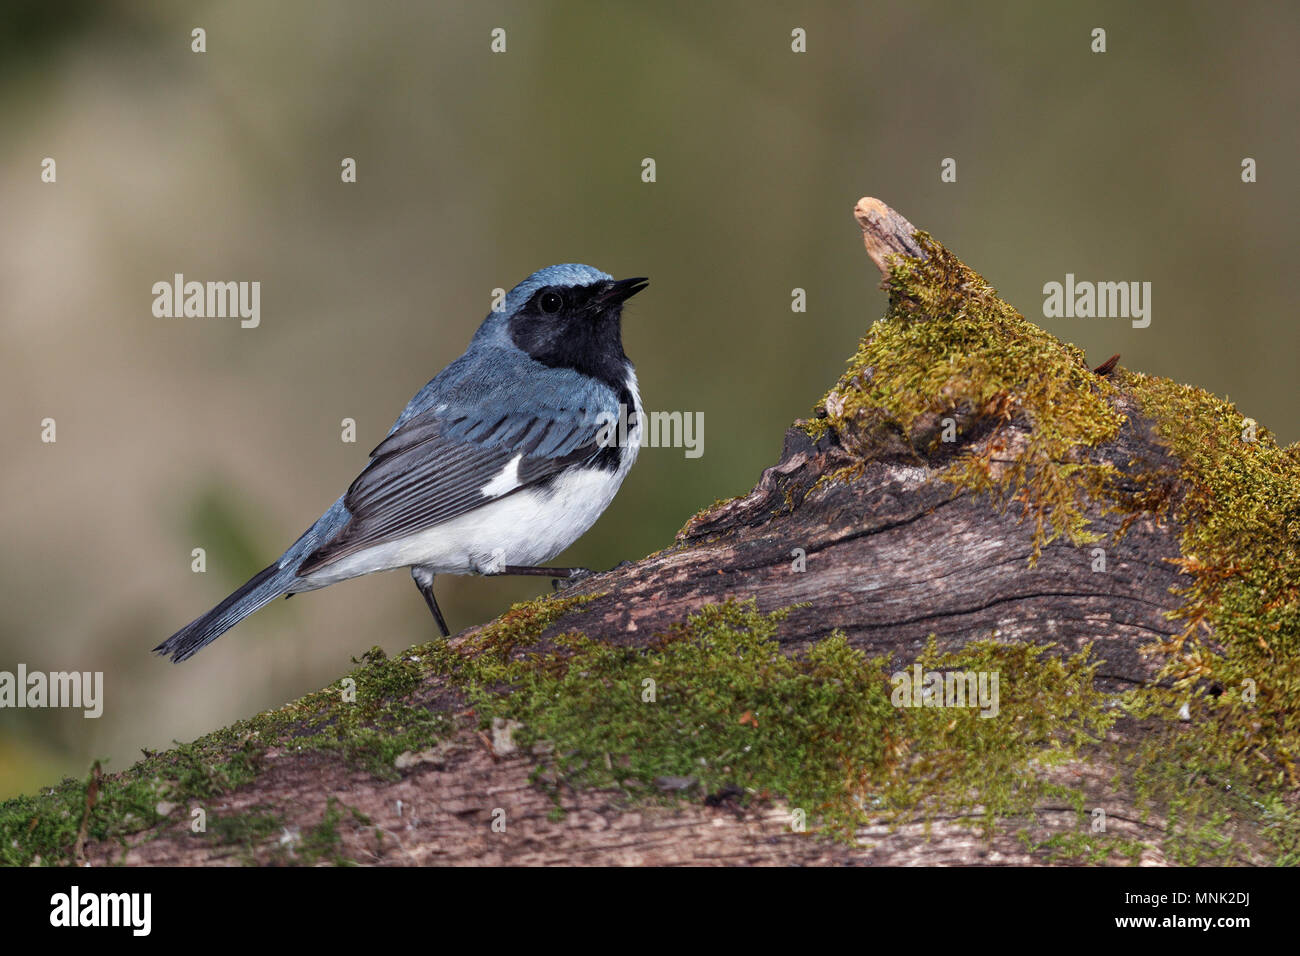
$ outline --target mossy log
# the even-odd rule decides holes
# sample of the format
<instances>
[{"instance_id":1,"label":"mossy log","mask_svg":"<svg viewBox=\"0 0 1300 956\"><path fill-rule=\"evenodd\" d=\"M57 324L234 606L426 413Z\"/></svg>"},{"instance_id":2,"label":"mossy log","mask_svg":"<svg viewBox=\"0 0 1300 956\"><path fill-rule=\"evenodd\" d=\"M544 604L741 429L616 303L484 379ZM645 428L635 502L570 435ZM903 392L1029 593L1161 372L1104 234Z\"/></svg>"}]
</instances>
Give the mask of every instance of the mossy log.
<instances>
[{"instance_id":1,"label":"mossy log","mask_svg":"<svg viewBox=\"0 0 1300 956\"><path fill-rule=\"evenodd\" d=\"M870 328L842 378L785 437L783 451L750 493L700 511L664 550L507 613L497 621L391 659L373 653L351 676L357 697L339 702L348 681L102 780L94 809L81 782L3 809L0 830L16 861L85 859L93 862L630 863L1294 862L1300 842L1295 801L1300 627L1300 452L1206 393L1104 363L1099 367L1023 318L975 273L882 202L864 198L854 212L891 300L888 315ZM1003 670L1002 719L897 708L890 669L930 666ZM209 819L206 836L191 828L197 804Z\"/></svg>"},{"instance_id":2,"label":"mossy log","mask_svg":"<svg viewBox=\"0 0 1300 956\"><path fill-rule=\"evenodd\" d=\"M601 594L563 625L615 641L637 642L709 602L752 596L762 611L797 605L781 634L782 643L805 646L839 630L864 651L914 657L932 634L946 648L984 637L1054 643L1071 651L1093 642L1106 662L1101 678L1129 685L1153 679L1160 665L1141 649L1176 636L1181 628L1167 616L1178 608L1179 527L1175 516L1118 509L1104 495L1081 494L1060 505L1088 535L1054 535L1029 516L1050 516L1051 502L1029 500L1031 481L1007 490L1021 507L989 496L989 476L1030 445L1037 415L1058 413L1049 403L1073 396L1035 394L1034 381L971 384L968 371L950 377L911 410L845 407L845 395L873 370L858 357L840 384L818 406L815 419L798 422L787 432L781 454L749 494L702 511L678 534L675 546L583 585L582 591ZM1114 394L1124 424L1096 442L1087 422L1077 443L1069 436L1058 451L1101 472L1113 468L1116 487L1135 493L1159 476L1178 481L1178 463L1134 402ZM878 200L863 198L854 210L869 254L888 287L895 257L928 258L912 224ZM1036 343L1047 356L1033 377L1060 375L1062 385L1094 398L1082 357L1039 331ZM974 323L984 321L991 290L982 287L955 291ZM994 328L978 345L983 353L1026 348L1022 339ZM985 465L983 480L953 482L952 463L962 457ZM896 356L904 365L928 357L918 349ZM966 354L957 359L976 368L989 354ZM907 303L913 321L926 321L923 307ZM1058 470L1067 463L1047 459L1043 471ZM895 395L904 404L918 396Z\"/></svg>"}]
</instances>

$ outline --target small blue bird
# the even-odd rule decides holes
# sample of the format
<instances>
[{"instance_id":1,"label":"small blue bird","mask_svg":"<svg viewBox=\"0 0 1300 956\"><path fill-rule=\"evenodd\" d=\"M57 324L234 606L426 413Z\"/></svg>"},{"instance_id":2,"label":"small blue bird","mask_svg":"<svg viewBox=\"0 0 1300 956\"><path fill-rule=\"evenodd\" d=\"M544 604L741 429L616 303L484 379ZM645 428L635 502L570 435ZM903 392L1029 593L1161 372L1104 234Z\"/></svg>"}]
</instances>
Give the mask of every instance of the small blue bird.
<instances>
[{"instance_id":1,"label":"small blue bird","mask_svg":"<svg viewBox=\"0 0 1300 956\"><path fill-rule=\"evenodd\" d=\"M633 366L622 349L621 328L622 303L649 285L643 277L618 280L590 266L563 263L536 272L508 292L502 311L489 313L465 352L415 394L350 488L283 555L216 606L153 649L177 662L187 659L269 601L374 572L408 567L443 636L450 634L431 588L436 574L530 574L567 578L585 573L584 569L539 567L584 534L609 505L636 458L641 440L641 405Z\"/></svg>"}]
</instances>

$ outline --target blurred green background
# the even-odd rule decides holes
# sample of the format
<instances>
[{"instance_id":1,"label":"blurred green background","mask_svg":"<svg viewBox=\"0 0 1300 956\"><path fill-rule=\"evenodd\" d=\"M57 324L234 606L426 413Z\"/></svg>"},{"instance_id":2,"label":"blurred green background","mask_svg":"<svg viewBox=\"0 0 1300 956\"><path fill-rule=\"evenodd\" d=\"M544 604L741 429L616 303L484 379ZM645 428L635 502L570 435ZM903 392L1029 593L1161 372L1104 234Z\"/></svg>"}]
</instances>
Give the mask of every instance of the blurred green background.
<instances>
[{"instance_id":1,"label":"blurred green background","mask_svg":"<svg viewBox=\"0 0 1300 956\"><path fill-rule=\"evenodd\" d=\"M606 517L561 560L601 568L664 546L691 513L718 497L745 491L778 453L784 428L823 392L885 302L849 211L862 194L879 196L953 248L1024 312L1099 361L1122 351L1124 364L1225 393L1287 441L1297 440L1294 265L1297 231L1297 6L1269 3L789 3L778 9L747 3L10 3L0 9L0 539L0 669L105 671L105 716L94 721L66 711L0 710L0 796L37 787L107 756L111 768L328 683L372 644L394 651L434 634L427 610L405 571L357 580L263 610L182 667L151 657L149 649L276 557L350 482L411 394L462 350L500 288L551 262L586 261L616 275L650 275L652 287L629 305L624 334L648 408L705 412L705 455L647 449ZM1153 324L1140 331L1117 319L1042 320L1042 286L1070 272L1081 279L1151 281ZM155 319L150 286L179 272L192 279L261 281L262 327L245 331L235 320ZM548 586L539 580L443 579L438 595L454 629L482 621ZM341 158L357 159L358 183L340 183ZM208 573L191 573L191 548L207 548ZM1240 161L1257 159L1259 183L1241 183ZM1090 53L1092 28L1106 28L1108 52ZM39 441L44 417L57 419L57 444ZM807 289L808 312L791 313L792 288ZM359 423L355 445L339 440L343 417ZM57 184L39 180L44 157L57 159ZM944 157L957 159L958 182L939 181ZM207 30L207 53L190 52L193 27ZM507 53L489 52L494 27L506 29ZM642 158L657 160L657 183L641 182ZM807 53L790 51L793 28L807 30Z\"/></svg>"}]
</instances>

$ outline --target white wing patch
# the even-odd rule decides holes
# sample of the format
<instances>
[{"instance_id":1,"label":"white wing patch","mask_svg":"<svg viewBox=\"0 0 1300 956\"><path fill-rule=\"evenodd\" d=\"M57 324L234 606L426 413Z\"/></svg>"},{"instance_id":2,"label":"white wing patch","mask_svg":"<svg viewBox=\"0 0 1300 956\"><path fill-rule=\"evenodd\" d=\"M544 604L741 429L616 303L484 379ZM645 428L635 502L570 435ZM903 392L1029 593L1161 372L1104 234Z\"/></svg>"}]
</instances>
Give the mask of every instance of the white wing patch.
<instances>
[{"instance_id":1,"label":"white wing patch","mask_svg":"<svg viewBox=\"0 0 1300 956\"><path fill-rule=\"evenodd\" d=\"M520 484L518 475L522 454L518 454L506 464L498 475L482 487L481 493L484 497L493 498L505 495L517 488Z\"/></svg>"}]
</instances>

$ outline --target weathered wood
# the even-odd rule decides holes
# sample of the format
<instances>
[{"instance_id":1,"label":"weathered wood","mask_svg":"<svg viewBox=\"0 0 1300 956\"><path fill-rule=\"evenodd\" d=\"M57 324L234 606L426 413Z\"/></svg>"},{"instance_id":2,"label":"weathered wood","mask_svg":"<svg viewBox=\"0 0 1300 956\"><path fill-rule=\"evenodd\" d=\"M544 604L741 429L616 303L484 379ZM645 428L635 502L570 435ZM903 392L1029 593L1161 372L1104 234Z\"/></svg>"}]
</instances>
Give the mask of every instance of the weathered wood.
<instances>
[{"instance_id":1,"label":"weathered wood","mask_svg":"<svg viewBox=\"0 0 1300 956\"><path fill-rule=\"evenodd\" d=\"M531 762L521 757L498 758L480 741L467 735L448 747L445 761L418 765L398 781L383 782L315 754L271 753L270 768L258 781L208 808L213 817L263 813L269 808L286 812L291 822L265 845L253 847L215 841L189 832L186 819L124 852L113 844L91 847L91 865L214 866L302 862L299 842L328 812L331 797L365 815L365 822L348 813L337 826L339 856L363 865L393 866L466 865L512 866L659 865L725 866L786 865L1033 865L1042 861L1010 833L980 834L977 815L941 817L895 827L882 822L861 827L857 846L790 832L788 809L780 802L758 801L744 809L728 801L711 807L702 798L673 806L630 806L624 795L608 789L565 790L554 796L530 780ZM1041 839L1077 828L1073 806L1040 807L1034 821L1019 821ZM1161 833L1162 818L1116 811L1108 817L1114 834L1134 839L1151 839ZM1109 806L1117 805L1106 781L1113 768L1065 767L1057 775L1085 788ZM1165 864L1164 854L1154 846L1141 857L1145 864ZM500 833L492 829L493 813L505 809L509 823ZM562 820L555 819L556 803L566 811Z\"/></svg>"},{"instance_id":2,"label":"weathered wood","mask_svg":"<svg viewBox=\"0 0 1300 956\"><path fill-rule=\"evenodd\" d=\"M924 253L915 238L916 228L900 214L879 200L871 197L863 197L855 206L854 215L862 230L864 242L868 254L884 278L889 274L888 256L898 254L916 258L924 258Z\"/></svg>"},{"instance_id":3,"label":"weathered wood","mask_svg":"<svg viewBox=\"0 0 1300 956\"><path fill-rule=\"evenodd\" d=\"M871 462L852 481L832 481L813 488L819 478L850 462L831 436L815 444L796 427L789 432L780 462L765 472L753 492L693 520L672 547L633 566L583 581L577 591L602 595L565 619L561 627L631 644L712 601L753 597L762 611L808 602L789 616L782 637L792 646L806 646L838 629L869 654L893 653L909 661L932 633L947 648L992 635L1007 640L1054 641L1070 652L1091 641L1107 663L1101 673L1123 684L1151 678L1155 667L1138 649L1176 631L1164 615L1175 606L1169 590L1176 578L1177 528L1140 519L1107 552L1107 573L1094 573L1090 551L1059 540L1046 546L1035 568L1027 566L1033 547L1031 529L1012 511L1007 514L937 478L937 469L901 462ZM1101 459L1122 468L1149 467L1168 458L1132 411L1131 423L1112 447L1099 449ZM1123 519L1098 512L1093 518L1095 529L1113 535ZM794 572L794 549L804 549L807 571Z\"/></svg>"}]
</instances>

